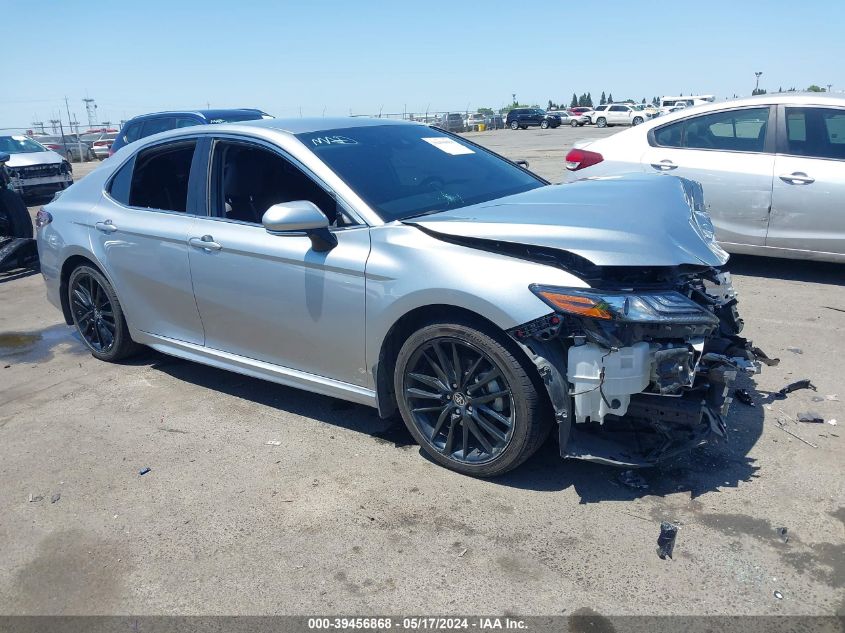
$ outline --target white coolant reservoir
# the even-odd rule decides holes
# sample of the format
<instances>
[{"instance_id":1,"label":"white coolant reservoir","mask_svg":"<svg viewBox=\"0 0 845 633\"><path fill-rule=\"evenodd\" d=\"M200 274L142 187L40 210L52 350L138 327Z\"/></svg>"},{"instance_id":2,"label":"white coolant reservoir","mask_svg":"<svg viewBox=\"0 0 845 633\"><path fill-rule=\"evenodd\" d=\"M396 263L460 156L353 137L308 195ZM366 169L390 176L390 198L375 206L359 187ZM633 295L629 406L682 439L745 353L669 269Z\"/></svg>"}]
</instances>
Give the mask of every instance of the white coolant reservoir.
<instances>
[{"instance_id":1,"label":"white coolant reservoir","mask_svg":"<svg viewBox=\"0 0 845 633\"><path fill-rule=\"evenodd\" d=\"M632 394L642 392L648 385L651 373L651 357L649 343L639 342L612 352L593 343L572 346L569 350L567 376L572 386L576 422L585 422L588 418L595 422L602 422L605 415L610 414L621 416L626 413ZM602 381L602 367L604 367L604 377Z\"/></svg>"}]
</instances>

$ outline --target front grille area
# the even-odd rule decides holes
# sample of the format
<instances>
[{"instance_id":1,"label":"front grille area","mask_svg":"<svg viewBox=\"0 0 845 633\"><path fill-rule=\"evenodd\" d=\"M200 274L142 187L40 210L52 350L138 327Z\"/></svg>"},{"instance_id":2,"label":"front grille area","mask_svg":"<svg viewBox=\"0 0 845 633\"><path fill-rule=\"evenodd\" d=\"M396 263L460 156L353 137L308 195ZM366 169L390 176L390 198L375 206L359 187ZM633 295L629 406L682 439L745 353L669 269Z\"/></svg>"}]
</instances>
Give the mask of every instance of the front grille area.
<instances>
[{"instance_id":1,"label":"front grille area","mask_svg":"<svg viewBox=\"0 0 845 633\"><path fill-rule=\"evenodd\" d=\"M46 164L44 165L37 165L18 167L10 169L19 177L23 179L59 175L61 172L61 164Z\"/></svg>"}]
</instances>

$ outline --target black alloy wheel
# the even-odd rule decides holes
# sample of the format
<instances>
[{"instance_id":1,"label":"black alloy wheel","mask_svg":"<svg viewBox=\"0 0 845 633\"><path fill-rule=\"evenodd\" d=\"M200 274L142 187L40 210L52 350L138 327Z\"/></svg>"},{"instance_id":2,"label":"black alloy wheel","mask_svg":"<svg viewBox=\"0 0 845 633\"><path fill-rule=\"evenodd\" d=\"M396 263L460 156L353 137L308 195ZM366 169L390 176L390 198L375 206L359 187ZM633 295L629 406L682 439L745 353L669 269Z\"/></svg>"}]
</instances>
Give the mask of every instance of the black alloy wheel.
<instances>
[{"instance_id":1,"label":"black alloy wheel","mask_svg":"<svg viewBox=\"0 0 845 633\"><path fill-rule=\"evenodd\" d=\"M463 324L438 323L424 327L410 336L400 350L396 365L395 386L399 407L407 427L425 452L435 461L456 471L475 476L494 476L515 468L537 450L547 435L551 418L527 368L501 336L493 332L488 333Z\"/></svg>"},{"instance_id":2,"label":"black alloy wheel","mask_svg":"<svg viewBox=\"0 0 845 633\"><path fill-rule=\"evenodd\" d=\"M108 295L98 281L90 274L80 274L75 277L70 291L71 297L71 310L80 334L88 346L97 353L108 353L114 345L117 325L112 305Z\"/></svg>"},{"instance_id":3,"label":"black alloy wheel","mask_svg":"<svg viewBox=\"0 0 845 633\"><path fill-rule=\"evenodd\" d=\"M131 338L121 305L113 289L106 278L96 269L87 265L82 265L73 270L68 280L67 298L73 322L83 341L95 357L101 360L112 362L129 356L140 348Z\"/></svg>"}]
</instances>

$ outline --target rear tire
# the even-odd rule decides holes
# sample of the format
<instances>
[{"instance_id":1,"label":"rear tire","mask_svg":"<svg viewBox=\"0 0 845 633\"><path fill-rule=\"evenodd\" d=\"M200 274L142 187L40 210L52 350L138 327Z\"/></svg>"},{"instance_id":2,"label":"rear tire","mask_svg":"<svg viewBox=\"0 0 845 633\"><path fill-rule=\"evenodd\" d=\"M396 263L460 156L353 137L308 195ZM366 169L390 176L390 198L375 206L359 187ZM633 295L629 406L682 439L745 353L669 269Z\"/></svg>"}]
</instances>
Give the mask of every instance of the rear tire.
<instances>
[{"instance_id":1,"label":"rear tire","mask_svg":"<svg viewBox=\"0 0 845 633\"><path fill-rule=\"evenodd\" d=\"M32 221L25 203L19 194L9 189L4 188L0 188L0 236L5 236L21 238L32 238L34 234L33 229Z\"/></svg>"},{"instance_id":2,"label":"rear tire","mask_svg":"<svg viewBox=\"0 0 845 633\"><path fill-rule=\"evenodd\" d=\"M603 128L607 127L607 122L605 117L599 117L596 122L596 126L599 128Z\"/></svg>"},{"instance_id":3,"label":"rear tire","mask_svg":"<svg viewBox=\"0 0 845 633\"><path fill-rule=\"evenodd\" d=\"M632 125L635 126L639 125L643 123L643 121L642 117L634 117L633 122L632 120Z\"/></svg>"},{"instance_id":4,"label":"rear tire","mask_svg":"<svg viewBox=\"0 0 845 633\"><path fill-rule=\"evenodd\" d=\"M513 130L516 130L520 128L519 124L515 121L514 121L510 124L510 128Z\"/></svg>"},{"instance_id":5,"label":"rear tire","mask_svg":"<svg viewBox=\"0 0 845 633\"><path fill-rule=\"evenodd\" d=\"M573 119L570 123L570 126L574 128L579 126L577 125L579 125L577 120Z\"/></svg>"},{"instance_id":6,"label":"rear tire","mask_svg":"<svg viewBox=\"0 0 845 633\"><path fill-rule=\"evenodd\" d=\"M540 124L541 129L548 129L549 125L549 123L547 120L543 120Z\"/></svg>"},{"instance_id":7,"label":"rear tire","mask_svg":"<svg viewBox=\"0 0 845 633\"><path fill-rule=\"evenodd\" d=\"M106 278L96 269L87 265L81 265L72 271L68 281L68 300L73 322L83 341L95 358L108 362L115 362L136 353L142 347L131 339L123 311L114 290Z\"/></svg>"},{"instance_id":8,"label":"rear tire","mask_svg":"<svg viewBox=\"0 0 845 633\"><path fill-rule=\"evenodd\" d=\"M527 361L516 356L504 335L466 323L437 322L424 326L408 337L398 354L394 376L394 386L399 408L404 422L425 453L438 464L467 475L478 477L497 476L519 466L541 446L551 427L552 417L545 398L541 397Z\"/></svg>"}]
</instances>

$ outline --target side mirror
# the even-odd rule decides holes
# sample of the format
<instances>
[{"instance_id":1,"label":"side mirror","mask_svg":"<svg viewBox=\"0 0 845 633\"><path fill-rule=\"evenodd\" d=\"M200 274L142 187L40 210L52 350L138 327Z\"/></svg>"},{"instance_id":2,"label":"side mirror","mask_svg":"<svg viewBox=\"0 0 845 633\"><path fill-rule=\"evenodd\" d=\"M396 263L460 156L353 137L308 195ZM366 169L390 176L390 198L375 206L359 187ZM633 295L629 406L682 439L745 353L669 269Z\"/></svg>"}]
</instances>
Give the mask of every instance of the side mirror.
<instances>
[{"instance_id":1,"label":"side mirror","mask_svg":"<svg viewBox=\"0 0 845 633\"><path fill-rule=\"evenodd\" d=\"M263 214L262 223L268 233L276 235L300 235L304 233L311 239L313 249L318 252L326 252L337 246L337 238L328 230L329 224L328 219L318 207L310 201L300 200L273 205Z\"/></svg>"},{"instance_id":2,"label":"side mirror","mask_svg":"<svg viewBox=\"0 0 845 633\"><path fill-rule=\"evenodd\" d=\"M10 159L10 154L5 152L1 152L3 153L0 153L0 164L8 162Z\"/></svg>"}]
</instances>

